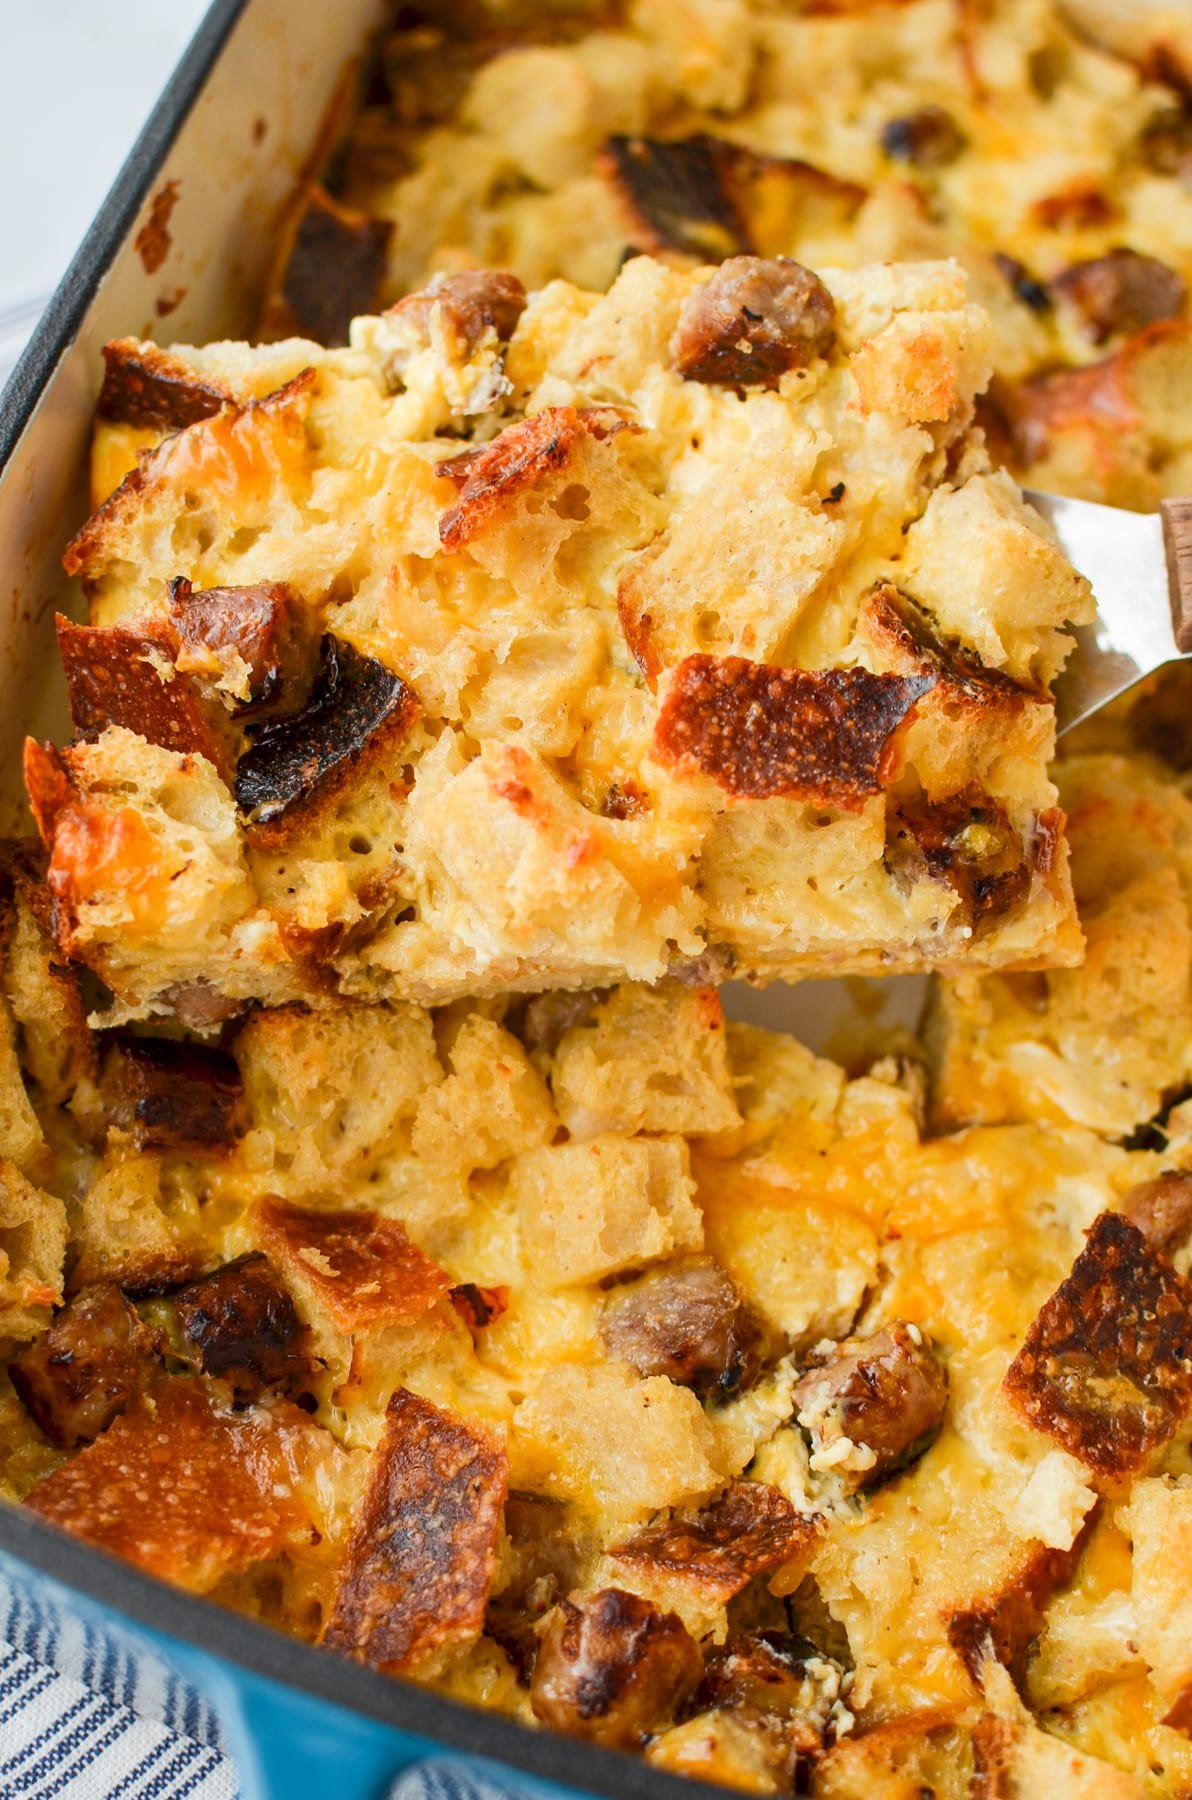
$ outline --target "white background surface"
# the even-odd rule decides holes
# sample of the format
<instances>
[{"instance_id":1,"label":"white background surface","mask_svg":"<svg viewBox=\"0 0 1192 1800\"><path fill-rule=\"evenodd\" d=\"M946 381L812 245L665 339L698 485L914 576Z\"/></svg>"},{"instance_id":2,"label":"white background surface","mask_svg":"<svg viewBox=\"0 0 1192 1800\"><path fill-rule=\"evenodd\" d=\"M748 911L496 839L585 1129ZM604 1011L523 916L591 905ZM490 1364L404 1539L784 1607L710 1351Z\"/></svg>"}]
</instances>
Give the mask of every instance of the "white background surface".
<instances>
[{"instance_id":1,"label":"white background surface","mask_svg":"<svg viewBox=\"0 0 1192 1800\"><path fill-rule=\"evenodd\" d=\"M206 0L0 0L0 386L78 245L170 73L206 9Z\"/></svg>"}]
</instances>

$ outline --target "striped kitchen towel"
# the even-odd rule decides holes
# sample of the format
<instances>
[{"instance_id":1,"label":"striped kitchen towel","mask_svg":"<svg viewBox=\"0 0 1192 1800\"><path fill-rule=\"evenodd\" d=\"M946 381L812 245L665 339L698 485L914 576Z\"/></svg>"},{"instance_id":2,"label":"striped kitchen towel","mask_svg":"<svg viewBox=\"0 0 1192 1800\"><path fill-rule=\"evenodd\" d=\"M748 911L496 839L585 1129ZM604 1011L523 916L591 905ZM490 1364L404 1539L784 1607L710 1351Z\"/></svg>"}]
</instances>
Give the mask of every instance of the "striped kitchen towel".
<instances>
[{"instance_id":1,"label":"striped kitchen towel","mask_svg":"<svg viewBox=\"0 0 1192 1800\"><path fill-rule=\"evenodd\" d=\"M145 1648L58 1605L45 1591L0 1565L0 1800L239 1800L239 1786L218 1719L202 1697Z\"/></svg>"},{"instance_id":2,"label":"striped kitchen towel","mask_svg":"<svg viewBox=\"0 0 1192 1800\"><path fill-rule=\"evenodd\" d=\"M0 1556L0 1800L294 1800L290 1795L247 1796L241 1787L222 1725L211 1705L147 1646L113 1626L61 1604L43 1584L26 1580L16 1566ZM462 1760L445 1756L406 1769L390 1788L387 1800L523 1800L542 1791L535 1783L508 1785Z\"/></svg>"}]
</instances>

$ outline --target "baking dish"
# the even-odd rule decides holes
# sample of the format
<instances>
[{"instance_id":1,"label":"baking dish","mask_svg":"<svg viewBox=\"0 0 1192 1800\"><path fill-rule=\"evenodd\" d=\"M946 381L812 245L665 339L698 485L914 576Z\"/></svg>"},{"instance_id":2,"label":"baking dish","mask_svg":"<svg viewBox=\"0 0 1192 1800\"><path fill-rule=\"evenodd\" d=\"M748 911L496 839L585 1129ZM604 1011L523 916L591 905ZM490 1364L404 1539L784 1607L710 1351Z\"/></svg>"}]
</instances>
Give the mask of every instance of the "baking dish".
<instances>
[{"instance_id":1,"label":"baking dish","mask_svg":"<svg viewBox=\"0 0 1192 1800\"><path fill-rule=\"evenodd\" d=\"M216 0L148 123L0 400L0 554L10 577L0 609L0 659L11 699L0 711L0 830L20 828L19 745L26 732L52 733L65 717L51 654L54 609L73 610L58 563L68 523L85 512L86 451L103 341L121 333L167 333L196 342L249 330L281 210L312 149L329 105L382 13L376 0L342 0L335 8L295 8L280 0ZM592 1748L577 1756L573 1744L371 1673L167 1588L57 1533L17 1509L0 1508L0 1564L53 1599L154 1648L214 1704L232 1740L246 1800L296 1799L334 1792L340 1800L368 1800L405 1767L441 1749L511 1765L527 1794L566 1791L658 1797L690 1793L690 1785L617 1753Z\"/></svg>"}]
</instances>

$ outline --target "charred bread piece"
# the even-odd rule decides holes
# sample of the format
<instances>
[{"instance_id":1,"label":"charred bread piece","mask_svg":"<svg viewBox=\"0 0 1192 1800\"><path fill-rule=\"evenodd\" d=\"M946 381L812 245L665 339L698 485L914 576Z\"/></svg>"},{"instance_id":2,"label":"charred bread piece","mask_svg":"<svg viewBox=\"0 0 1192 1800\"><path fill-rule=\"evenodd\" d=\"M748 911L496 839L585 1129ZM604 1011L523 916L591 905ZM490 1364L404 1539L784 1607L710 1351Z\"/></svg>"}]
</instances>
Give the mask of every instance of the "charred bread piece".
<instances>
[{"instance_id":1,"label":"charred bread piece","mask_svg":"<svg viewBox=\"0 0 1192 1800\"><path fill-rule=\"evenodd\" d=\"M157 1333L143 1322L121 1290L112 1283L80 1289L55 1316L53 1324L15 1357L9 1366L10 1380L26 1409L52 1444L72 1450L99 1437L160 1368L161 1341Z\"/></svg>"},{"instance_id":2,"label":"charred bread piece","mask_svg":"<svg viewBox=\"0 0 1192 1800\"><path fill-rule=\"evenodd\" d=\"M688 1583L726 1604L756 1576L782 1568L785 1578L805 1566L822 1525L814 1515L800 1515L786 1497L760 1481L734 1482L719 1499L689 1519L678 1515L648 1526L610 1551L614 1561L639 1575L655 1575Z\"/></svg>"},{"instance_id":3,"label":"charred bread piece","mask_svg":"<svg viewBox=\"0 0 1192 1800\"><path fill-rule=\"evenodd\" d=\"M668 765L705 774L735 798L811 800L853 811L884 790L897 768L898 734L931 684L930 677L875 676L864 670L814 672L770 667L736 658L692 656L675 670L660 707L654 742L656 754Z\"/></svg>"},{"instance_id":4,"label":"charred bread piece","mask_svg":"<svg viewBox=\"0 0 1192 1800\"><path fill-rule=\"evenodd\" d=\"M507 1475L505 1456L496 1438L400 1387L390 1399L384 1436L376 1453L357 1527L350 1544L323 1644L392 1673L416 1667L434 1653L479 1636L494 1572Z\"/></svg>"},{"instance_id":5,"label":"charred bread piece","mask_svg":"<svg viewBox=\"0 0 1192 1800\"><path fill-rule=\"evenodd\" d=\"M178 1289L171 1297L182 1338L192 1350L204 1374L229 1383L239 1401L256 1400L274 1390L297 1400L309 1385L312 1373L308 1331L297 1315L292 1298L278 1280L266 1258L261 1253L249 1253Z\"/></svg>"},{"instance_id":6,"label":"charred bread piece","mask_svg":"<svg viewBox=\"0 0 1192 1800\"><path fill-rule=\"evenodd\" d=\"M419 708L415 697L400 675L328 633L320 644L318 679L302 710L249 726L248 745L237 761L234 788L237 803L257 844L279 842L313 811L327 808L357 774L361 764L393 753L407 735Z\"/></svg>"},{"instance_id":7,"label":"charred bread piece","mask_svg":"<svg viewBox=\"0 0 1192 1800\"><path fill-rule=\"evenodd\" d=\"M639 137L611 136L601 151L602 168L619 200L633 247L651 252L678 251L704 262L716 262L751 249L746 226L728 190L723 147L715 138L700 137L663 141Z\"/></svg>"},{"instance_id":8,"label":"charred bread piece","mask_svg":"<svg viewBox=\"0 0 1192 1800\"><path fill-rule=\"evenodd\" d=\"M241 1079L235 1060L225 1052L200 1044L117 1032L106 1042L101 1083L108 1122L129 1134L139 1149L230 1149L244 1128Z\"/></svg>"},{"instance_id":9,"label":"charred bread piece","mask_svg":"<svg viewBox=\"0 0 1192 1800\"><path fill-rule=\"evenodd\" d=\"M104 376L97 405L97 415L102 419L129 426L177 430L214 415L235 398L230 389L214 381L197 377L187 362L137 338L116 339L104 346Z\"/></svg>"},{"instance_id":10,"label":"charred bread piece","mask_svg":"<svg viewBox=\"0 0 1192 1800\"><path fill-rule=\"evenodd\" d=\"M200 1378L163 1377L139 1394L102 1436L34 1488L26 1503L42 1518L166 1580L198 1593L310 1537L312 1519L296 1473L331 1440L302 1413L284 1406L235 1410Z\"/></svg>"},{"instance_id":11,"label":"charred bread piece","mask_svg":"<svg viewBox=\"0 0 1192 1800\"><path fill-rule=\"evenodd\" d=\"M560 1601L543 1633L529 1693L536 1718L556 1729L612 1747L634 1748L666 1722L700 1678L700 1651L676 1614L663 1611L644 1599L614 1587Z\"/></svg>"},{"instance_id":12,"label":"charred bread piece","mask_svg":"<svg viewBox=\"0 0 1192 1800\"><path fill-rule=\"evenodd\" d=\"M392 222L372 217L335 199L320 183L314 181L308 189L293 226L267 319L271 336L301 336L326 345L346 344L350 323L355 316L375 310L383 289Z\"/></svg>"},{"instance_id":13,"label":"charred bread piece","mask_svg":"<svg viewBox=\"0 0 1192 1800\"><path fill-rule=\"evenodd\" d=\"M195 682L175 670L172 635L160 625L142 628L77 626L61 616L56 620L59 652L66 678L75 738L94 739L111 726L127 728L150 742L179 753L203 755L226 779L235 765L231 725L217 698L205 696Z\"/></svg>"},{"instance_id":14,"label":"charred bread piece","mask_svg":"<svg viewBox=\"0 0 1192 1800\"><path fill-rule=\"evenodd\" d=\"M1109 1211L1098 1216L1071 1271L1037 1316L1005 1378L1005 1391L1014 1408L1110 1485L1146 1471L1179 1429L1192 1402L1192 1287L1129 1219Z\"/></svg>"}]
</instances>

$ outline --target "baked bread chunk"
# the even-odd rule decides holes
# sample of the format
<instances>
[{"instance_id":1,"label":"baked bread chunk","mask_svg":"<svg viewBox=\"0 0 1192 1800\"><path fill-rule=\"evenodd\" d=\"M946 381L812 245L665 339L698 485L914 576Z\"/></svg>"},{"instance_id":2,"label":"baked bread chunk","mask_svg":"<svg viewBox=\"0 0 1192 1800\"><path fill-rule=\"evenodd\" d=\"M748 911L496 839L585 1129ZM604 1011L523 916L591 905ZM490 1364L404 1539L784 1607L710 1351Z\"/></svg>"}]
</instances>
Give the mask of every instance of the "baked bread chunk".
<instances>
[{"instance_id":1,"label":"baked bread chunk","mask_svg":"<svg viewBox=\"0 0 1192 1800\"><path fill-rule=\"evenodd\" d=\"M1087 752L1059 762L1055 772L1069 824L1073 877L1088 951L1081 967L1018 978L942 982L933 994L925 1035L933 1066L932 1109L940 1127L1014 1119L1072 1120L1114 1136L1128 1136L1185 1101L1192 1072L1192 809L1182 785L1160 761L1121 741L1113 751ZM1151 695L1136 703L1143 719L1154 709Z\"/></svg>"},{"instance_id":2,"label":"baked bread chunk","mask_svg":"<svg viewBox=\"0 0 1192 1800\"><path fill-rule=\"evenodd\" d=\"M915 1061L887 1055L849 1074L788 1037L725 1021L715 990L667 983L424 1010L407 1002L259 1008L218 1049L170 1030L94 1033L95 1091L58 1108L42 1189L14 1187L30 1253L0 1366L0 1478L5 1496L162 1578L380 1669L585 1740L644 1752L655 1765L759 1792L846 1796L1039 1792L1176 1797L1192 1781L1185 1561L1163 1550L1187 1539L1192 1136L1174 1120L1166 1150L1126 1149L1079 1125L1001 1124L927 1138Z\"/></svg>"},{"instance_id":3,"label":"baked bread chunk","mask_svg":"<svg viewBox=\"0 0 1192 1800\"><path fill-rule=\"evenodd\" d=\"M327 319L328 266L353 286L356 312L372 311L441 273L498 261L534 287L560 275L587 287L607 288L628 249L665 256L681 266L743 254L793 256L815 268L956 255L997 325L996 380L984 413L1000 455L1027 484L1143 508L1192 488L1192 439L1184 404L1192 349L1186 292L1192 277L1189 93L1192 44L1182 10L998 0L971 9L934 0L807 7L781 0L636 0L547 11L500 0L405 23L390 36L353 142L325 177L337 190L299 196L265 320L269 330L346 341L351 306ZM331 217L339 219L338 256L326 238Z\"/></svg>"},{"instance_id":4,"label":"baked bread chunk","mask_svg":"<svg viewBox=\"0 0 1192 1800\"><path fill-rule=\"evenodd\" d=\"M102 976L129 1016L338 994L439 1003L458 996L655 978L701 956L755 979L858 971L1067 965L1080 957L1060 816L1046 768L1055 733L1049 686L1067 651L1066 623L1089 616L1090 594L1008 480L990 472L971 419L989 368L989 325L954 265L879 266L820 278L793 262L746 257L687 273L642 256L629 263L606 297L556 283L527 300L516 281L484 271L448 279L353 327L353 348L111 345L95 453L97 509L66 552L90 598L91 624L59 628L77 740L60 754L31 745L28 786L46 843L63 947Z\"/></svg>"}]
</instances>

